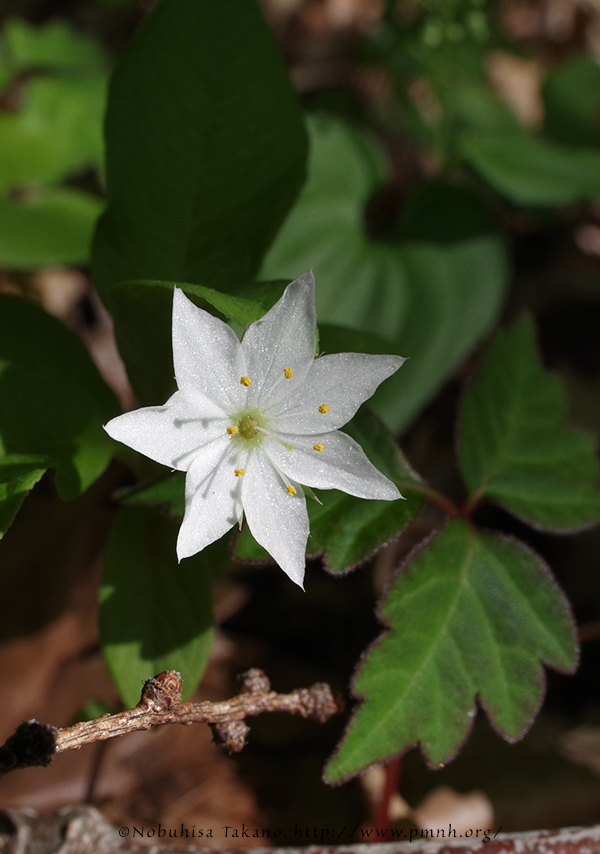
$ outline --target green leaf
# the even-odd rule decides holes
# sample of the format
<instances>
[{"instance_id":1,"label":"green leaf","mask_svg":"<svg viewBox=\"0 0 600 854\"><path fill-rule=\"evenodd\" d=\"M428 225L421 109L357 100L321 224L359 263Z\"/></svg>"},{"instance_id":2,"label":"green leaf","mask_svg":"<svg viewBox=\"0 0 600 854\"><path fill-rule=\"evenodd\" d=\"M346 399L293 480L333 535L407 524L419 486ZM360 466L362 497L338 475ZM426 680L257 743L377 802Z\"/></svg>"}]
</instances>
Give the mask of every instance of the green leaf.
<instances>
[{"instance_id":1,"label":"green leaf","mask_svg":"<svg viewBox=\"0 0 600 854\"><path fill-rule=\"evenodd\" d=\"M177 525L153 513L140 508L126 508L118 517L110 538L105 559L100 599L100 637L106 664L126 706L134 706L139 700L143 682L168 668L179 671L183 678L183 695L185 700L193 693L206 668L213 634L212 619L211 577L216 553L220 557L222 546L218 544L205 549L201 554L178 563L176 553Z\"/></svg>"},{"instance_id":2,"label":"green leaf","mask_svg":"<svg viewBox=\"0 0 600 854\"><path fill-rule=\"evenodd\" d=\"M370 404L395 432L405 429L496 319L506 283L505 248L475 198L451 187L435 196L444 215L436 215L436 222L456 219L454 203L458 194L462 211L469 207L473 228L452 234L446 229L438 233L430 224L430 203L415 206L410 219L410 241L388 242L372 240L364 230L365 206L386 175L382 154L373 140L334 120L320 116L310 120L311 150L308 181L266 258L262 272L263 278L292 278L314 266L319 324L331 324L376 335L387 340L387 352L411 357L402 369L379 388Z\"/></svg>"},{"instance_id":3,"label":"green leaf","mask_svg":"<svg viewBox=\"0 0 600 854\"><path fill-rule=\"evenodd\" d=\"M26 496L48 468L48 461L41 457L22 455L15 455L0 458L0 538L6 533Z\"/></svg>"},{"instance_id":4,"label":"green leaf","mask_svg":"<svg viewBox=\"0 0 600 854\"><path fill-rule=\"evenodd\" d=\"M126 364L129 378L136 391L139 402L151 405L165 401L174 389L174 373L172 357L171 317L172 311L172 289L179 286L199 307L212 307L228 318L244 327L260 318L280 297L287 282L261 283L255 286L242 286L234 288L237 295L227 294L203 286L186 283L152 281L122 282L113 289L113 314L120 353Z\"/></svg>"},{"instance_id":5,"label":"green leaf","mask_svg":"<svg viewBox=\"0 0 600 854\"><path fill-rule=\"evenodd\" d=\"M365 560L383 544L395 537L416 515L422 503L424 487L419 478L411 469L391 435L380 421L364 407L343 430L356 439L375 466L396 484L405 498L394 501L364 500L335 490L321 491L322 506L309 499L307 503L310 521L310 535L307 548L310 554L325 554L325 566L333 573L346 572ZM246 525L237 540L234 552L235 557L244 560L272 560L264 549L257 544Z\"/></svg>"},{"instance_id":6,"label":"green leaf","mask_svg":"<svg viewBox=\"0 0 600 854\"><path fill-rule=\"evenodd\" d=\"M88 193L68 188L54 188L33 193L19 201L11 201L0 198L0 266L18 269L33 269L43 266L66 264L85 264L88 260L93 229L102 208L101 201Z\"/></svg>"},{"instance_id":7,"label":"green leaf","mask_svg":"<svg viewBox=\"0 0 600 854\"><path fill-rule=\"evenodd\" d=\"M516 204L524 206L554 206L594 199L600 195L600 149L568 146L520 133L489 136L465 132L458 141L462 155L481 177Z\"/></svg>"},{"instance_id":8,"label":"green leaf","mask_svg":"<svg viewBox=\"0 0 600 854\"><path fill-rule=\"evenodd\" d=\"M32 304L14 296L0 295L0 450L5 454L42 455L57 469L57 486L62 498L70 499L82 492L104 471L113 453L114 445L102 428L102 424L118 413L119 407L115 397L100 377L83 343L57 320Z\"/></svg>"},{"instance_id":9,"label":"green leaf","mask_svg":"<svg viewBox=\"0 0 600 854\"><path fill-rule=\"evenodd\" d=\"M106 79L102 76L80 78L36 77L27 83L23 95L23 102L17 111L0 113L0 191L33 183L56 183L87 166L100 164L103 150L102 133L102 121L106 96Z\"/></svg>"},{"instance_id":10,"label":"green leaf","mask_svg":"<svg viewBox=\"0 0 600 854\"><path fill-rule=\"evenodd\" d=\"M545 79L542 88L542 95L544 103L544 117L545 133L558 142L577 145L600 146L600 129L598 118L600 110L600 68L595 60L590 56L581 55L573 58L551 69Z\"/></svg>"},{"instance_id":11,"label":"green leaf","mask_svg":"<svg viewBox=\"0 0 600 854\"><path fill-rule=\"evenodd\" d=\"M325 769L326 782L339 783L376 762L386 761L418 742L433 768L451 760L470 731L478 697L494 726L504 738L512 742L523 736L536 714L544 692L544 674L541 662L569 673L575 668L577 652L572 619L566 600L541 559L518 542L475 531L463 520L456 519L424 546L397 577L382 606L380 616L391 629L371 648L356 677L353 691L362 701L336 754Z\"/></svg>"},{"instance_id":12,"label":"green leaf","mask_svg":"<svg viewBox=\"0 0 600 854\"><path fill-rule=\"evenodd\" d=\"M264 254L304 179L306 139L299 108L272 35L254 0L162 0L141 24L112 78L106 122L109 206L99 226L95 247L95 274L105 299L110 303L109 287L120 281L146 279L189 282L221 287L253 278Z\"/></svg>"},{"instance_id":13,"label":"green leaf","mask_svg":"<svg viewBox=\"0 0 600 854\"><path fill-rule=\"evenodd\" d=\"M600 493L597 488L599 468L596 460L594 439L582 430L562 426L567 412L566 399L560 381L544 372L536 348L534 328L530 319L524 317L509 331L498 330L485 357L479 374L468 390L463 401L460 443L461 466L473 503L483 498L496 501L524 520L555 531L575 530L600 519Z\"/></svg>"},{"instance_id":14,"label":"green leaf","mask_svg":"<svg viewBox=\"0 0 600 854\"><path fill-rule=\"evenodd\" d=\"M4 22L3 35L10 65L14 73L36 69L48 69L53 71L72 72L93 71L106 65L108 61L107 55L99 43L73 29L69 24L61 20L54 20L42 26L32 26L25 20L13 18Z\"/></svg>"},{"instance_id":15,"label":"green leaf","mask_svg":"<svg viewBox=\"0 0 600 854\"><path fill-rule=\"evenodd\" d=\"M171 476L155 483L142 485L120 492L117 497L120 503L129 506L155 506L167 508L169 514L175 517L183 518L185 510L185 474L181 472L174 472Z\"/></svg>"}]
</instances>

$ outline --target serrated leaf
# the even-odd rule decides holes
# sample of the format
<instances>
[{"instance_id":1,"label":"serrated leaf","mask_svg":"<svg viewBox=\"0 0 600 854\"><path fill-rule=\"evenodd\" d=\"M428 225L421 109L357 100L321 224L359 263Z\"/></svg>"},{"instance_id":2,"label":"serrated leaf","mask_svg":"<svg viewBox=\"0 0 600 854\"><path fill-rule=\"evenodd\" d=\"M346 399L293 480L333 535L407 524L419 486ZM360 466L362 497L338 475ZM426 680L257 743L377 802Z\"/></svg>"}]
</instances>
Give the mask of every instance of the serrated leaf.
<instances>
[{"instance_id":1,"label":"serrated leaf","mask_svg":"<svg viewBox=\"0 0 600 854\"><path fill-rule=\"evenodd\" d=\"M162 0L142 23L117 67L111 84L106 122L109 206L98 230L95 254L96 278L105 291L118 281L146 279L200 283L218 287L253 278L265 251L304 179L306 140L299 108L272 36L254 0L229 0L216 4L209 0Z\"/></svg>"},{"instance_id":2,"label":"serrated leaf","mask_svg":"<svg viewBox=\"0 0 600 854\"><path fill-rule=\"evenodd\" d=\"M85 264L89 258L93 229L103 206L99 199L87 193L69 188L53 188L33 193L31 197L18 201L13 201L0 198L0 266L24 270L47 266L65 264Z\"/></svg>"},{"instance_id":3,"label":"serrated leaf","mask_svg":"<svg viewBox=\"0 0 600 854\"><path fill-rule=\"evenodd\" d=\"M376 762L385 761L419 742L428 762L435 767L448 761L455 755L471 728L478 696L492 723L506 740L515 740L523 736L537 712L545 688L542 662L563 671L573 671L578 656L569 605L541 559L520 543L473 530L465 520L455 519L421 549L395 579L379 613L390 629L370 650L355 679L354 692L362 701L337 752L326 768L325 779L331 783L341 782Z\"/></svg>"},{"instance_id":4,"label":"serrated leaf","mask_svg":"<svg viewBox=\"0 0 600 854\"><path fill-rule=\"evenodd\" d=\"M567 411L566 397L559 380L543 371L536 348L534 328L530 319L524 316L510 331L499 330L493 339L478 375L465 394L461 412L460 451L462 471L471 495L471 504L485 498L498 502L526 521L556 531L575 530L600 519L600 492L597 487L599 470L593 437L581 430L563 425Z\"/></svg>"},{"instance_id":5,"label":"serrated leaf","mask_svg":"<svg viewBox=\"0 0 600 854\"><path fill-rule=\"evenodd\" d=\"M309 499L307 503L310 522L310 534L307 546L309 554L324 554L326 566L331 572L338 573L349 570L366 559L383 544L390 540L416 516L423 499L423 484L410 467L390 434L380 420L364 408L344 427L344 431L356 439L375 466L396 484L404 498L393 501L365 500L334 490L320 492L321 505ZM267 553L255 540L246 526L236 541L234 556L242 560L272 560Z\"/></svg>"},{"instance_id":6,"label":"serrated leaf","mask_svg":"<svg viewBox=\"0 0 600 854\"><path fill-rule=\"evenodd\" d=\"M0 447L5 454L42 455L57 471L57 487L62 497L68 499L80 494L105 470L114 450L114 445L102 428L102 424L119 412L119 406L113 394L102 380L83 343L57 320L32 304L14 296L0 295Z\"/></svg>"},{"instance_id":7,"label":"serrated leaf","mask_svg":"<svg viewBox=\"0 0 600 854\"><path fill-rule=\"evenodd\" d=\"M455 196L459 195L462 214L468 207L471 216L464 221L474 227L450 234L447 229L438 235L431 227L431 218L422 204L411 219L410 240L392 241L374 240L367 235L364 222L366 205L388 174L381 151L372 139L330 118L320 116L309 120L311 147L308 182L265 259L262 271L263 278L292 278L313 266L317 284L316 293L318 321L376 335L387 340L387 351L410 357L405 366L378 389L370 405L396 433L407 427L496 318L506 282L505 248L473 197L449 187L445 193L438 191L434 203L450 220L455 219ZM440 214L435 221L445 222Z\"/></svg>"},{"instance_id":8,"label":"serrated leaf","mask_svg":"<svg viewBox=\"0 0 600 854\"><path fill-rule=\"evenodd\" d=\"M10 526L23 501L33 486L37 483L48 468L48 461L41 457L22 455L14 455L0 458L0 538L4 535Z\"/></svg>"},{"instance_id":9,"label":"serrated leaf","mask_svg":"<svg viewBox=\"0 0 600 854\"><path fill-rule=\"evenodd\" d=\"M459 148L462 155L481 177L516 204L524 206L554 206L594 199L600 195L600 149L589 147L563 145L522 133L501 135L463 134L459 141Z\"/></svg>"},{"instance_id":10,"label":"serrated leaf","mask_svg":"<svg viewBox=\"0 0 600 854\"><path fill-rule=\"evenodd\" d=\"M215 553L221 558L222 544L215 544L198 555L177 563L176 548L177 525L151 511L140 508L126 508L119 516L111 534L105 559L100 599L100 634L104 660L126 706L132 706L138 703L143 681L169 668L182 673L184 700L194 691L205 670L213 636L211 582Z\"/></svg>"}]
</instances>

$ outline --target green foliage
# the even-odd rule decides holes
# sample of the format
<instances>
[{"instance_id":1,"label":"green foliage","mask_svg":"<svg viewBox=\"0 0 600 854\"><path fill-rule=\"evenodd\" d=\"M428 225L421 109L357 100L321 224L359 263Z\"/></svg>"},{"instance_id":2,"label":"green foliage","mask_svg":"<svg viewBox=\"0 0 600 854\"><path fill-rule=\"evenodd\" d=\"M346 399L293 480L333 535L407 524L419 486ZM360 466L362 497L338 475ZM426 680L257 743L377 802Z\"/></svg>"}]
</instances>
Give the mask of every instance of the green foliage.
<instances>
[{"instance_id":1,"label":"green foliage","mask_svg":"<svg viewBox=\"0 0 600 854\"><path fill-rule=\"evenodd\" d=\"M508 740L518 739L527 730L539 706L544 687L542 662L567 672L576 665L576 645L569 607L542 560L516 542L473 530L465 521L456 519L424 546L396 579L381 608L381 617L391 629L372 647L353 684L357 697L370 700L361 704L338 751L324 772L327 782L341 782L371 764L388 759L418 742L433 768L451 760L470 730L478 696L495 728Z\"/></svg>"},{"instance_id":2,"label":"green foliage","mask_svg":"<svg viewBox=\"0 0 600 854\"><path fill-rule=\"evenodd\" d=\"M41 455L57 470L57 486L62 498L72 498L84 491L105 469L113 453L114 445L102 429L102 424L119 411L116 399L100 377L82 342L44 311L16 297L2 295L0 299L0 449L4 455ZM31 475L22 474L21 489Z\"/></svg>"},{"instance_id":3,"label":"green foliage","mask_svg":"<svg viewBox=\"0 0 600 854\"><path fill-rule=\"evenodd\" d=\"M576 145L593 146L600 147L600 128L598 122L598 114L600 110L600 68L595 60L582 54L551 69L545 78L542 90L544 105L544 128L547 135L558 142Z\"/></svg>"},{"instance_id":4,"label":"green foliage","mask_svg":"<svg viewBox=\"0 0 600 854\"><path fill-rule=\"evenodd\" d=\"M373 414L363 407L343 430L356 439L375 466L395 483L404 498L394 501L366 500L347 495L336 490L321 493L322 505L308 499L308 506L311 531L307 547L311 554L324 554L326 567L333 573L343 573L355 567L388 541L392 539L417 515L423 500L424 484L411 469L388 430ZM246 526L237 540L234 553L238 559L271 561L271 557L256 542Z\"/></svg>"},{"instance_id":5,"label":"green foliage","mask_svg":"<svg viewBox=\"0 0 600 854\"><path fill-rule=\"evenodd\" d=\"M171 333L167 298L157 293L155 303L146 298L138 316L120 301L132 301L125 290L113 290L118 282L147 278L196 283L224 288L253 278L267 247L297 193L304 176L306 141L299 109L271 35L254 0L233 0L215 5L207 0L163 0L141 25L113 77L107 115L107 182L111 201L97 232L94 251L95 276L104 298L114 313L118 342L127 348L127 341L165 343ZM130 379L141 402L156 403L161 386L142 382L133 368ZM123 353L127 364L131 350Z\"/></svg>"},{"instance_id":6,"label":"green foliage","mask_svg":"<svg viewBox=\"0 0 600 854\"><path fill-rule=\"evenodd\" d=\"M18 200L0 199L0 266L27 270L50 265L85 263L88 258L94 226L103 204L94 196L76 189L57 187L34 192Z\"/></svg>"},{"instance_id":7,"label":"green foliage","mask_svg":"<svg viewBox=\"0 0 600 854\"><path fill-rule=\"evenodd\" d=\"M139 508L125 508L113 528L106 553L100 598L100 633L104 659L126 706L133 706L139 701L142 685L145 680L167 669L179 670L183 679L183 696L186 700L194 691L206 667L213 634L212 619L211 578L215 555L222 560L222 553L213 546L199 556L177 563L175 547L177 529L172 522Z\"/></svg>"},{"instance_id":8,"label":"green foliage","mask_svg":"<svg viewBox=\"0 0 600 854\"><path fill-rule=\"evenodd\" d=\"M5 48L4 61L13 74L34 70L45 70L65 72L94 72L105 67L107 63L106 54L97 42L72 29L65 21L53 20L43 26L32 26L27 21L15 18L4 22L3 36Z\"/></svg>"},{"instance_id":9,"label":"green foliage","mask_svg":"<svg viewBox=\"0 0 600 854\"><path fill-rule=\"evenodd\" d=\"M480 373L468 390L463 402L460 447L462 471L474 502L486 498L499 502L526 521L552 530L569 531L596 522L600 517L600 494L597 489L599 468L594 456L593 437L575 428L562 426L566 413L566 399L560 382L543 371L537 354L533 327L529 318L523 317L510 331L497 333L484 360Z\"/></svg>"},{"instance_id":10,"label":"green foliage","mask_svg":"<svg viewBox=\"0 0 600 854\"><path fill-rule=\"evenodd\" d=\"M15 94L6 100L15 107L0 109L0 265L11 268L32 269L43 265L85 263L88 259L93 228L102 206L97 197L71 187L58 187L62 182L89 168L100 169L103 155L102 122L106 97L106 56L101 46L59 21L35 28L22 20L12 19L5 23L0 44L0 76L2 84Z\"/></svg>"},{"instance_id":11,"label":"green foliage","mask_svg":"<svg viewBox=\"0 0 600 854\"><path fill-rule=\"evenodd\" d=\"M319 321L377 334L388 341L388 351L410 356L410 361L378 390L372 401L373 408L396 432L405 429L496 318L506 282L506 259L502 241L494 231L489 217L481 216L479 202L463 190L454 192L452 187L434 187L430 205L414 203L410 223L410 240L388 241L371 239L365 231L365 206L386 175L382 154L371 138L350 130L340 122L319 116L308 123L312 141L308 182L266 258L262 272L264 278L292 278L312 266L317 280L317 308ZM470 213L471 231L468 218L455 238L444 223L454 219L455 194ZM429 211L436 206L436 218L443 223L439 236L433 232Z\"/></svg>"},{"instance_id":12,"label":"green foliage","mask_svg":"<svg viewBox=\"0 0 600 854\"><path fill-rule=\"evenodd\" d=\"M593 199L600 195L600 149L568 146L521 133L501 135L465 134L460 138L460 150L465 159L488 183L517 204L525 206L552 206Z\"/></svg>"},{"instance_id":13,"label":"green foliage","mask_svg":"<svg viewBox=\"0 0 600 854\"><path fill-rule=\"evenodd\" d=\"M14 455L0 457L0 538L7 531L27 494L40 479L48 467L48 461L42 457L37 457L29 455Z\"/></svg>"}]
</instances>

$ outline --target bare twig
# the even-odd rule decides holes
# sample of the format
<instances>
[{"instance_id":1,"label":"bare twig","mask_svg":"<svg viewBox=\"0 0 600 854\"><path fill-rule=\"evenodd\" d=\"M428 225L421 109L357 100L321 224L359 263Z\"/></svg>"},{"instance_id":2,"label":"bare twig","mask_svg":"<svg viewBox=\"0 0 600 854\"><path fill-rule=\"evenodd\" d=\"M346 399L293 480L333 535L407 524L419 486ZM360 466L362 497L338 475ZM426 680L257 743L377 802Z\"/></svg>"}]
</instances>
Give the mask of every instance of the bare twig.
<instances>
[{"instance_id":1,"label":"bare twig","mask_svg":"<svg viewBox=\"0 0 600 854\"><path fill-rule=\"evenodd\" d=\"M70 749L78 749L83 745L166 724L178 724L207 723L212 727L215 740L229 748L230 752L238 752L243 749L249 729L244 718L268 712L285 712L324 722L339 711L329 686L323 682L306 689L297 689L288 694L279 694L271 690L269 680L261 670L253 668L243 675L241 693L229 700L221 702L181 703L181 675L175 671L166 671L146 681L138 705L127 711L113 715L107 714L96 719L60 729L32 720L23 723L0 749L0 776L18 768L49 765L56 755Z\"/></svg>"}]
</instances>

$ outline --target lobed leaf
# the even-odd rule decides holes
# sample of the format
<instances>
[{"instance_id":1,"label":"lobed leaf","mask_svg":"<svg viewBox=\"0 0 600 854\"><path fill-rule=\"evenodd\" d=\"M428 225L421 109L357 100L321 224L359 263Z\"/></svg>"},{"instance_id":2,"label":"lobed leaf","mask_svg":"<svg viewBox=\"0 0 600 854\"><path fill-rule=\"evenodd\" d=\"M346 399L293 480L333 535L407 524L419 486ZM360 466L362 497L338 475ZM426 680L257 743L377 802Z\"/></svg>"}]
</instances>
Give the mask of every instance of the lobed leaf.
<instances>
[{"instance_id":1,"label":"lobed leaf","mask_svg":"<svg viewBox=\"0 0 600 854\"><path fill-rule=\"evenodd\" d=\"M205 670L213 635L211 585L215 547L210 547L198 555L178 563L175 546L177 525L142 508L126 508L120 514L111 533L105 558L100 596L100 638L105 662L125 704L128 708L138 703L143 681L169 668L179 671L183 678L183 696L185 700L193 693Z\"/></svg>"},{"instance_id":2,"label":"lobed leaf","mask_svg":"<svg viewBox=\"0 0 600 854\"><path fill-rule=\"evenodd\" d=\"M105 469L112 455L114 445L102 428L102 424L118 413L119 407L115 397L100 377L83 343L57 320L37 307L17 297L0 294L0 448L5 455L40 455L57 470L57 488L64 499L72 498L84 491Z\"/></svg>"},{"instance_id":3,"label":"lobed leaf","mask_svg":"<svg viewBox=\"0 0 600 854\"><path fill-rule=\"evenodd\" d=\"M518 542L474 530L465 520L455 519L416 553L395 580L380 609L380 616L391 629L375 643L360 666L354 682L354 692L360 704L337 751L326 768L325 780L337 784L374 763L388 760L418 742L429 763L436 768L453 758L470 730L478 696L493 725L506 740L513 741L523 736L538 710L544 690L543 662L568 673L574 669L577 657L573 623L567 601L540 558Z\"/></svg>"},{"instance_id":4,"label":"lobed leaf","mask_svg":"<svg viewBox=\"0 0 600 854\"><path fill-rule=\"evenodd\" d=\"M292 278L313 266L317 283L316 297L319 322L377 335L387 341L387 351L410 357L409 362L377 390L370 405L396 433L406 428L496 318L506 283L505 247L474 197L450 187L434 190L435 198L415 208L405 240L374 240L365 230L365 209L371 197L388 176L382 153L373 140L334 120L319 116L308 121L311 143L308 181L265 260L262 271L263 278ZM462 211L469 211L465 229L451 234L444 224L456 220L455 208L458 194ZM443 226L438 233L432 228L431 207L441 211L435 222Z\"/></svg>"},{"instance_id":5,"label":"lobed leaf","mask_svg":"<svg viewBox=\"0 0 600 854\"><path fill-rule=\"evenodd\" d=\"M536 348L534 329L530 319L524 317L510 330L497 332L483 361L480 373L465 394L461 412L460 447L461 466L473 503L483 498L497 501L525 521L556 531L575 530L600 520L600 492L597 488L599 470L593 437L581 430L563 425L567 410L565 395L559 380L544 372Z\"/></svg>"}]
</instances>

